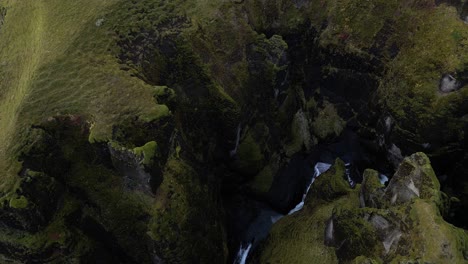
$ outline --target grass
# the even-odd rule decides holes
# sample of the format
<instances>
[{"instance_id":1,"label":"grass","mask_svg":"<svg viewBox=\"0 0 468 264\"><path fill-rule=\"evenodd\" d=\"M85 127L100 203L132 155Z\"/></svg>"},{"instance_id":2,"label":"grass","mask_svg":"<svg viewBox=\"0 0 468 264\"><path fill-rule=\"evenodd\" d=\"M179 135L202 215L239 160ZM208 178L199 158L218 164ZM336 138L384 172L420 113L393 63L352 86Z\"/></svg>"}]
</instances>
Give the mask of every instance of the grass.
<instances>
[{"instance_id":1,"label":"grass","mask_svg":"<svg viewBox=\"0 0 468 264\"><path fill-rule=\"evenodd\" d=\"M110 136L112 125L129 116L159 117L170 114L167 108L157 105L151 94L150 86L131 76L130 72L122 71L112 52L116 50L113 32L105 22L112 17L109 13L120 0L104 0L100 1L86 0L71 1L49 0L28 0L20 1L0 0L0 5L8 8L5 22L1 30L0 57L0 134L0 171L4 171L0 185L0 191L7 191L13 187L20 165L16 160L30 125L39 123L50 116L68 114L83 115L94 122L92 134L95 140L106 140ZM101 18L105 20L100 27L96 26L96 21Z\"/></svg>"},{"instance_id":2,"label":"grass","mask_svg":"<svg viewBox=\"0 0 468 264\"><path fill-rule=\"evenodd\" d=\"M19 111L28 91L33 76L40 62L44 22L44 18L42 1L19 1L14 4L11 2L0 3L8 7L7 17L1 33L2 40L0 58L2 66L0 90L1 94L0 115L0 169L10 174L12 169L9 165L10 159L8 154L12 144L14 134L16 129ZM29 17L23 14L24 9L29 11ZM2 186L10 181L3 179ZM15 18L15 23L9 23ZM17 33L22 31L22 35Z\"/></svg>"}]
</instances>

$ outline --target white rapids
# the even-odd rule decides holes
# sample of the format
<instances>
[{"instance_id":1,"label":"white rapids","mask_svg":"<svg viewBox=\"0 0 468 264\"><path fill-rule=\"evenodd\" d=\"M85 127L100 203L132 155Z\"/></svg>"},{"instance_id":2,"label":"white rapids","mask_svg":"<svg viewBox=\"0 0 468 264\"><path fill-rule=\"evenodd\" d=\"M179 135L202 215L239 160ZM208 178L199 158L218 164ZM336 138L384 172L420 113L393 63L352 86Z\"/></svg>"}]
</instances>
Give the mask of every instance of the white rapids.
<instances>
[{"instance_id":1,"label":"white rapids","mask_svg":"<svg viewBox=\"0 0 468 264\"><path fill-rule=\"evenodd\" d=\"M311 181L308 185L305 192L304 193L301 202L296 205L288 214L289 215L301 210L303 208L305 200L310 189L316 178L328 170L329 170L332 165L327 163L318 162L315 166L314 169L314 173L312 177Z\"/></svg>"},{"instance_id":2,"label":"white rapids","mask_svg":"<svg viewBox=\"0 0 468 264\"><path fill-rule=\"evenodd\" d=\"M237 254L235 261L234 259L234 264L245 264L249 253L252 246L252 243L250 243L246 246L241 245L241 246L238 253Z\"/></svg>"}]
</instances>

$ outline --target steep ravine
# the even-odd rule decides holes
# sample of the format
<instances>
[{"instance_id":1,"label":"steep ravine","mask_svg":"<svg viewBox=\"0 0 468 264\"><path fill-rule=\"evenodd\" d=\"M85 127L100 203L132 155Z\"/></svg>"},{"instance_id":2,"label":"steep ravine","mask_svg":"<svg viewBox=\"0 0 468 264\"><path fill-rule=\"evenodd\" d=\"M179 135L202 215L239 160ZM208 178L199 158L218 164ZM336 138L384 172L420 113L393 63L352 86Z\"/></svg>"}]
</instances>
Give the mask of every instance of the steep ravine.
<instances>
[{"instance_id":1,"label":"steep ravine","mask_svg":"<svg viewBox=\"0 0 468 264\"><path fill-rule=\"evenodd\" d=\"M287 176L283 175L282 177L288 177L289 182L294 179L294 174L299 174L301 178L295 178L299 183L293 188L287 188L279 177L273 181L272 185L282 185L282 189L278 187L277 192L272 195L288 195L288 192L301 192L301 196L291 200L287 212L275 211L274 205L262 204L256 201L258 205L254 210L255 217L251 218L250 222L242 219L246 213L241 213L244 209L247 213L250 208L238 208L239 212L235 219L231 220L244 224L234 234L239 238L240 247L235 256L234 263L246 263L247 257L250 252L255 250L260 243L268 236L269 231L274 225L279 220L284 216L294 214L302 209L308 193L317 177L318 177L330 168L336 158L344 160L346 164L345 172L342 176L344 180L348 181L349 186L353 188L362 181L362 175L364 168L369 167L382 171L388 170L390 165L384 166L386 164L377 165L377 153L370 153L364 149L356 135L349 131L345 131L343 136L338 138L336 142L324 145L316 145L316 152L303 157L304 160L297 162L301 158L296 157L286 168ZM380 173L379 179L383 185L388 179L384 174ZM391 174L391 171L386 171L387 176Z\"/></svg>"},{"instance_id":2,"label":"steep ravine","mask_svg":"<svg viewBox=\"0 0 468 264\"><path fill-rule=\"evenodd\" d=\"M467 232L445 221L466 229L467 187L467 100L468 29L462 18L466 5L454 7L443 2L401 0L379 1L289 1L275 0L229 1L151 0L129 1L108 0L109 8L90 17L80 17L84 28L76 28L76 38L63 40L70 46L66 54L51 58L31 81L29 99L19 108L15 142L17 152L10 151L20 170L13 175L12 189L0 190L0 256L4 261L32 263L232 263L237 259L249 263L346 263L465 263L468 259ZM44 11L61 11L64 17L73 13L58 1L44 0ZM387 186L380 184L381 173L391 178ZM331 168L315 171L317 164L329 164ZM5 24L15 23L15 17L5 15ZM240 245L248 254L238 254Z\"/></svg>"}]
</instances>

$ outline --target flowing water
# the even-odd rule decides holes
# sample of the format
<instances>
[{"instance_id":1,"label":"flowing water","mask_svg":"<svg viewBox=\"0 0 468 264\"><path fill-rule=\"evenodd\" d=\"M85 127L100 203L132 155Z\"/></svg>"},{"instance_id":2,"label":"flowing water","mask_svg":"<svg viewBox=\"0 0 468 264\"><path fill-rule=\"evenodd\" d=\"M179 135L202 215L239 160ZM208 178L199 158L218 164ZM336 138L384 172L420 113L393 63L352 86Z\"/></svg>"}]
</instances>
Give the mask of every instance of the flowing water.
<instances>
[{"instance_id":1,"label":"flowing water","mask_svg":"<svg viewBox=\"0 0 468 264\"><path fill-rule=\"evenodd\" d=\"M239 147L241 132L241 124L239 124L237 128L237 132L236 139L235 147L234 149L230 151L230 156L232 157L236 155L237 153L238 147Z\"/></svg>"},{"instance_id":2,"label":"flowing water","mask_svg":"<svg viewBox=\"0 0 468 264\"><path fill-rule=\"evenodd\" d=\"M318 162L314 167L314 173L302 197L302 200L287 214L290 215L299 211L303 208L305 200L310 189L315 179L328 170L329 170L332 165L327 163ZM240 248L238 252L234 261L234 264L245 264L249 253L252 247L252 242L245 244L241 244ZM270 218L272 223L274 223L283 217L282 215L278 215Z\"/></svg>"},{"instance_id":3,"label":"flowing water","mask_svg":"<svg viewBox=\"0 0 468 264\"><path fill-rule=\"evenodd\" d=\"M241 245L241 246L234 262L234 264L245 264L249 253L252 246L252 243L249 243L245 246Z\"/></svg>"},{"instance_id":4,"label":"flowing water","mask_svg":"<svg viewBox=\"0 0 468 264\"><path fill-rule=\"evenodd\" d=\"M331 164L319 162L315 165L314 169L314 173L311 180L306 189L302 197L302 200L287 214L290 215L300 210L303 208L306 197L313 183L317 177L328 170L331 166Z\"/></svg>"}]
</instances>

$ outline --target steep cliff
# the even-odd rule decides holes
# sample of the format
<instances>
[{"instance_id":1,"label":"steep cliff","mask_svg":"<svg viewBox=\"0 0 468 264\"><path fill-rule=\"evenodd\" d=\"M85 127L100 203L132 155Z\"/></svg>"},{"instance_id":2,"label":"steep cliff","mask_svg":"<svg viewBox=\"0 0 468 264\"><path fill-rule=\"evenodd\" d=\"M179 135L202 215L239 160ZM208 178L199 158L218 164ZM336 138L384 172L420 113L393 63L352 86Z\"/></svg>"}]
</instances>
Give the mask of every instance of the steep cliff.
<instances>
[{"instance_id":1,"label":"steep cliff","mask_svg":"<svg viewBox=\"0 0 468 264\"><path fill-rule=\"evenodd\" d=\"M467 188L467 106L468 28L466 24L466 5L454 1L406 0L375 1L257 0L233 1L150 0L124 1L0 0L0 245L0 253L5 260L30 263L94 262L113 263L219 263L231 261L241 241L248 236L247 226L264 210L285 215L300 201L315 162L340 158L355 168L355 181L361 181L367 208L359 208L360 188L352 189L340 181L344 165L340 161L315 186L304 211L280 220L263 246L256 250L255 257L260 261L320 256L322 262L351 261L360 255L383 261L420 255L421 233L407 233L405 228L437 225L450 244L441 256L462 260L464 233L442 221L438 210L447 201L442 215L453 224L466 228ZM393 172L406 156L419 151L427 153L449 198L441 198L437 179L430 177L431 185L414 183L420 193L433 193L430 199L425 196L407 202L404 197L414 197L412 188L397 196L395 202L403 202L413 218L397 222L383 214L382 210L392 211L398 219L403 209L390 203L393 199L392 186L408 185L404 177L417 177L399 170L385 193L378 187L365 185L373 182L370 172L360 175L366 167ZM374 226L383 218L390 226L397 225L402 234L398 238L415 252L395 252L385 247L385 240L397 239ZM324 246L323 234L331 222L337 233ZM423 159L425 166L410 158L402 163L426 168L427 158L418 154L412 159ZM299 241L291 241L293 236L306 234L310 226L298 222L316 226L312 235ZM311 251L296 252L311 243L317 246ZM291 234L280 231L297 224ZM278 251L277 246L292 249Z\"/></svg>"}]
</instances>

